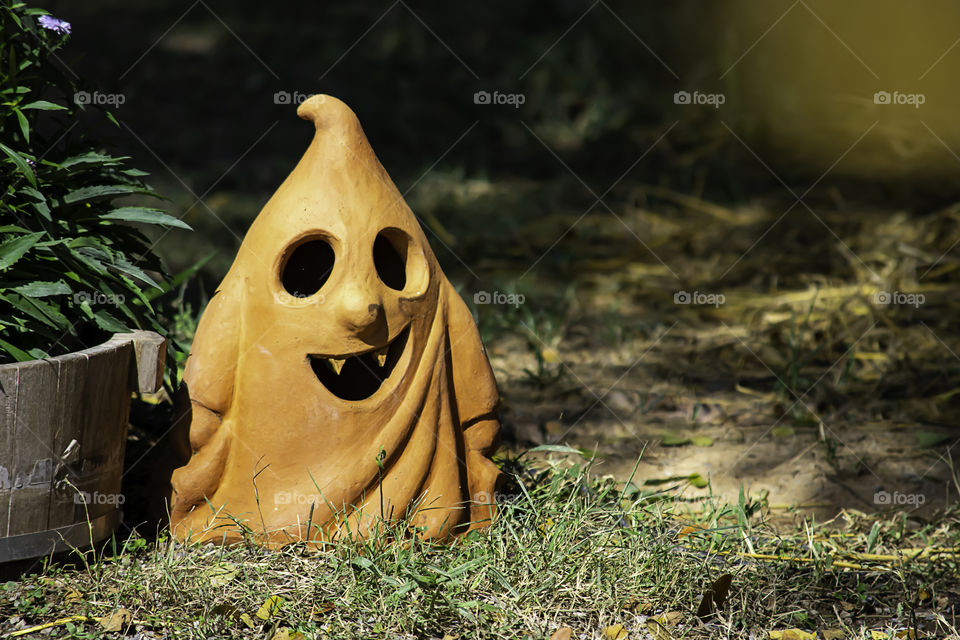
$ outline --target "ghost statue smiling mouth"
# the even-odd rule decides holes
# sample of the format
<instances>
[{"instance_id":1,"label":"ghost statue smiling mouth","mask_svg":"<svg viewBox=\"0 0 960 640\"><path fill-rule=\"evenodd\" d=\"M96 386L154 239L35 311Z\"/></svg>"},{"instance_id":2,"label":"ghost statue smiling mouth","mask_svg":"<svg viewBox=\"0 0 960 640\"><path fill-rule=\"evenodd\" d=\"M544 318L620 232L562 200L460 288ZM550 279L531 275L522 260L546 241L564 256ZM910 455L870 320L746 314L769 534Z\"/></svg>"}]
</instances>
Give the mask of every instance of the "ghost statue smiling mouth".
<instances>
[{"instance_id":1,"label":"ghost statue smiling mouth","mask_svg":"<svg viewBox=\"0 0 960 640\"><path fill-rule=\"evenodd\" d=\"M496 385L469 310L443 274L416 219L373 152L353 111L334 97L318 95L301 104L297 114L315 124L315 135L302 159L253 222L230 269L201 318L184 375L179 422L189 426L189 457L172 475L171 528L181 540L238 542L250 528L271 545L328 539L346 534L363 536L386 521L404 521L426 538L444 539L490 522L495 512L491 498L500 473L489 457L499 435Z\"/></svg>"},{"instance_id":2,"label":"ghost statue smiling mouth","mask_svg":"<svg viewBox=\"0 0 960 640\"><path fill-rule=\"evenodd\" d=\"M385 346L362 353L338 357L314 355L310 355L311 365L318 379L330 392L340 398L348 400L363 400L379 389L381 385L392 373L406 345L409 329L404 329L397 337Z\"/></svg>"}]
</instances>

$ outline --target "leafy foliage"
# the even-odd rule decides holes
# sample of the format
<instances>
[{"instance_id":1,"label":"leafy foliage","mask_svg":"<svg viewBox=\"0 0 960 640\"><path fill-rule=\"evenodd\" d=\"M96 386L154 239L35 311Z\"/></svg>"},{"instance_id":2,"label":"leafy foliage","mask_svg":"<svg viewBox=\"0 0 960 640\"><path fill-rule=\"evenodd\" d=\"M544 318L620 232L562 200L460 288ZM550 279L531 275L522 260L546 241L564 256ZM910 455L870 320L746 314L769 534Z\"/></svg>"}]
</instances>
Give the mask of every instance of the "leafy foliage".
<instances>
[{"instance_id":1,"label":"leafy foliage","mask_svg":"<svg viewBox=\"0 0 960 640\"><path fill-rule=\"evenodd\" d=\"M60 66L56 54L69 36L70 25L49 16L45 11L7 0L0 2L0 191L0 362L19 361L57 355L101 343L109 333L141 328L164 332L156 308L156 296L170 290L162 264L139 225L188 228L183 222L156 208L114 204L116 198L132 197L142 202L160 198L141 180L147 174L127 166L128 158L109 155L85 135L80 119L86 110L74 79Z\"/></svg>"}]
</instances>

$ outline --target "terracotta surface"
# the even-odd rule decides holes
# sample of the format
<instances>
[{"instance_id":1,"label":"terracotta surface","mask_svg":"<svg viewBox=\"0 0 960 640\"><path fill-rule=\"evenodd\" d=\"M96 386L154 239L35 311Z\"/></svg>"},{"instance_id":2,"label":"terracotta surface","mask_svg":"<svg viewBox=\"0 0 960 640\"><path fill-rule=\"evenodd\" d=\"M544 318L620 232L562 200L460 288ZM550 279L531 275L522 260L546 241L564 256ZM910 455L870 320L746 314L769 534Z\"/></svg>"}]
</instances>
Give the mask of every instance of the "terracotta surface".
<instances>
[{"instance_id":1,"label":"terracotta surface","mask_svg":"<svg viewBox=\"0 0 960 640\"><path fill-rule=\"evenodd\" d=\"M487 456L498 440L496 385L470 312L442 272L416 219L373 152L354 113L341 101L321 94L299 105L298 116L314 123L317 132L305 154L250 227L233 264L200 321L185 374L191 457L172 477L171 526L178 539L238 541L242 535L235 518L273 544L344 535L347 529L362 536L382 521L407 517L424 537L443 539L489 522L493 515L492 494L500 472Z\"/></svg>"}]
</instances>

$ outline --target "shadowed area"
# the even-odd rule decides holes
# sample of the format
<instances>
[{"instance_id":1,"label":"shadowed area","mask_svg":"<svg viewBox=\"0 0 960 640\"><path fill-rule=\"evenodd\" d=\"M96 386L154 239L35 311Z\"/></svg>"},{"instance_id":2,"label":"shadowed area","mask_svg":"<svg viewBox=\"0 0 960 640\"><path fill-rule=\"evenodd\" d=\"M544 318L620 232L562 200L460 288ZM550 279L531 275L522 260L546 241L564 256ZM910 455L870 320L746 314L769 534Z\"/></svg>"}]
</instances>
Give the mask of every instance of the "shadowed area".
<instances>
[{"instance_id":1,"label":"shadowed area","mask_svg":"<svg viewBox=\"0 0 960 640\"><path fill-rule=\"evenodd\" d=\"M152 174L153 186L172 197L171 210L198 230L158 237L158 249L177 272L218 251L183 295L179 334L191 336L195 317L228 267L250 222L305 150L311 131L294 114L296 104L312 92L335 94L354 108L380 158L419 217L444 270L473 307L499 383L508 451L545 443L566 444L597 460L598 469L626 480L642 452L634 483L687 484L696 496L712 489L735 502L741 484L789 517L796 505L826 517L846 509L904 508L921 520L956 496L950 453L956 444L960 362L956 295L960 218L956 75L960 54L948 25L957 8L934 1L905 17L898 3L695 3L559 2L549 8L508 3L414 3L275 7L254 2L52 3L47 8L74 24L68 64L100 92L125 95L112 135ZM374 248L376 268L399 278L403 259L389 242Z\"/></svg>"}]
</instances>

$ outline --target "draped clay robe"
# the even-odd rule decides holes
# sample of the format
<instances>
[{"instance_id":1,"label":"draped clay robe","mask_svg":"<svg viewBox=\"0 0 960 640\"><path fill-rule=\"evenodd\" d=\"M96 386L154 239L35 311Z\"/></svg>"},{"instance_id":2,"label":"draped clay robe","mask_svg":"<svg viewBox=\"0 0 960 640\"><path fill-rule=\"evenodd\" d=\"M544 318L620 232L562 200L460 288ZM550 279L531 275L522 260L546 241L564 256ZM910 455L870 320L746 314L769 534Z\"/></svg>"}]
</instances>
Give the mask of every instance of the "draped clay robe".
<instances>
[{"instance_id":1,"label":"draped clay robe","mask_svg":"<svg viewBox=\"0 0 960 640\"><path fill-rule=\"evenodd\" d=\"M269 544L367 534L386 521L404 520L423 537L440 540L491 522L498 470L488 457L499 438L495 381L471 314L440 268L415 217L375 155L354 113L338 99L318 94L300 105L297 115L315 124L315 136L303 157L252 224L229 271L201 318L184 376L189 402L179 418L189 423L190 460L172 476L171 529L180 540L236 542L247 527Z\"/></svg>"}]
</instances>

